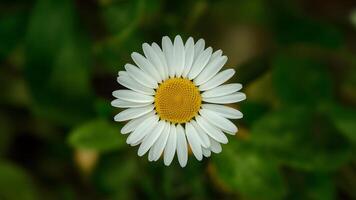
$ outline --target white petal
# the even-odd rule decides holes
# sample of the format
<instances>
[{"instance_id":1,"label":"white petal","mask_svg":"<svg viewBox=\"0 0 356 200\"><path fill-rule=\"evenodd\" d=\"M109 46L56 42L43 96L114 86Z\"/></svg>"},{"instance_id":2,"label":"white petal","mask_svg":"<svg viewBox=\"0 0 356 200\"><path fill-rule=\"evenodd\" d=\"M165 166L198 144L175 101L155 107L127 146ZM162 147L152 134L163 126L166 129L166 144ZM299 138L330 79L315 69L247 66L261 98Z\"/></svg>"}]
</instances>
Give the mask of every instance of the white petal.
<instances>
[{"instance_id":1,"label":"white petal","mask_svg":"<svg viewBox=\"0 0 356 200\"><path fill-rule=\"evenodd\" d=\"M144 85L151 88L157 88L158 86L157 81L155 80L150 76L140 69L135 66L131 64L126 64L125 67L126 70L130 76L132 78L143 85Z\"/></svg>"},{"instance_id":2,"label":"white petal","mask_svg":"<svg viewBox=\"0 0 356 200\"><path fill-rule=\"evenodd\" d=\"M127 88L143 94L151 95L155 94L155 91L151 88L145 86L139 83L132 78L128 75L126 76L119 76L117 79L117 80L119 83Z\"/></svg>"},{"instance_id":3,"label":"white petal","mask_svg":"<svg viewBox=\"0 0 356 200\"><path fill-rule=\"evenodd\" d=\"M206 49L195 59L193 64L188 74L188 77L190 80L193 79L202 71L209 61L212 52L212 48L210 47Z\"/></svg>"},{"instance_id":4,"label":"white petal","mask_svg":"<svg viewBox=\"0 0 356 200\"><path fill-rule=\"evenodd\" d=\"M198 112L202 115L203 118L207 119L210 123L215 125L215 126L228 133L235 134L238 130L235 124L232 123L232 122L225 118L219 115L213 111L206 109L202 109Z\"/></svg>"},{"instance_id":5,"label":"white petal","mask_svg":"<svg viewBox=\"0 0 356 200\"><path fill-rule=\"evenodd\" d=\"M159 77L159 73L156 69L145 57L140 54L136 52L133 52L131 55L131 56L133 60L137 65L140 68L145 72L148 74L158 82L161 82L162 80L160 76Z\"/></svg>"},{"instance_id":6,"label":"white petal","mask_svg":"<svg viewBox=\"0 0 356 200\"><path fill-rule=\"evenodd\" d=\"M140 103L153 103L155 97L143 94L130 90L117 90L113 92L113 96L120 99L124 100L129 101Z\"/></svg>"},{"instance_id":7,"label":"white petal","mask_svg":"<svg viewBox=\"0 0 356 200\"><path fill-rule=\"evenodd\" d=\"M152 47L153 49L160 59L162 66L164 70L163 69L164 73L164 80L168 78L169 74L168 76L168 68L166 59L164 54L158 44L154 43L152 43Z\"/></svg>"},{"instance_id":8,"label":"white petal","mask_svg":"<svg viewBox=\"0 0 356 200\"><path fill-rule=\"evenodd\" d=\"M175 125L171 124L171 126L168 139L165 147L164 154L164 164L167 166L169 166L171 163L174 157L176 149L177 141L177 131Z\"/></svg>"},{"instance_id":9,"label":"white petal","mask_svg":"<svg viewBox=\"0 0 356 200\"><path fill-rule=\"evenodd\" d=\"M243 115L240 111L233 108L221 105L213 104L203 104L202 107L203 108L210 110L215 112L223 117L230 119L240 119L244 116Z\"/></svg>"},{"instance_id":10,"label":"white petal","mask_svg":"<svg viewBox=\"0 0 356 200\"><path fill-rule=\"evenodd\" d=\"M204 49L205 45L205 43L204 39L199 39L195 45L194 50L194 60L198 59L197 58L201 53Z\"/></svg>"},{"instance_id":11,"label":"white petal","mask_svg":"<svg viewBox=\"0 0 356 200\"><path fill-rule=\"evenodd\" d=\"M127 144L135 144L141 140L156 126L159 119L155 114L154 116L150 117L145 120L140 124L137 127L129 136L126 141Z\"/></svg>"},{"instance_id":12,"label":"white petal","mask_svg":"<svg viewBox=\"0 0 356 200\"><path fill-rule=\"evenodd\" d=\"M175 73L175 71L173 67L173 46L172 42L167 35L162 38L162 46L163 52L165 56L167 63L168 73L170 77L174 77Z\"/></svg>"},{"instance_id":13,"label":"white petal","mask_svg":"<svg viewBox=\"0 0 356 200\"><path fill-rule=\"evenodd\" d=\"M184 70L182 76L185 78L189 72L193 63L194 59L194 41L192 37L189 37L185 45L185 65Z\"/></svg>"},{"instance_id":14,"label":"white petal","mask_svg":"<svg viewBox=\"0 0 356 200\"><path fill-rule=\"evenodd\" d=\"M216 59L216 58L221 56L222 54L222 50L218 50L214 52L211 57L210 60L212 60Z\"/></svg>"},{"instance_id":15,"label":"white petal","mask_svg":"<svg viewBox=\"0 0 356 200\"><path fill-rule=\"evenodd\" d=\"M199 90L202 91L204 91L212 89L222 84L228 80L235 74L235 70L233 69L227 69L225 70L220 72L208 81L205 83L199 86Z\"/></svg>"},{"instance_id":16,"label":"white petal","mask_svg":"<svg viewBox=\"0 0 356 200\"><path fill-rule=\"evenodd\" d=\"M153 103L141 103L129 101L127 101L120 99L116 99L112 101L111 104L114 107L122 108L126 108L143 107L151 104Z\"/></svg>"},{"instance_id":17,"label":"white petal","mask_svg":"<svg viewBox=\"0 0 356 200\"><path fill-rule=\"evenodd\" d=\"M205 98L215 97L222 96L226 95L231 94L238 91L242 88L242 85L238 83L234 83L230 84L222 85L204 92L203 94L202 92L202 97Z\"/></svg>"},{"instance_id":18,"label":"white petal","mask_svg":"<svg viewBox=\"0 0 356 200\"><path fill-rule=\"evenodd\" d=\"M134 143L131 143L130 146L135 146L139 145L142 141L142 139L140 139L140 140Z\"/></svg>"},{"instance_id":19,"label":"white petal","mask_svg":"<svg viewBox=\"0 0 356 200\"><path fill-rule=\"evenodd\" d=\"M138 150L138 155L141 156L142 156L149 150L160 135L162 132L165 126L166 122L162 120L159 122L156 127L152 129L148 135L146 135L141 144Z\"/></svg>"},{"instance_id":20,"label":"white petal","mask_svg":"<svg viewBox=\"0 0 356 200\"><path fill-rule=\"evenodd\" d=\"M119 71L118 74L118 76L128 76L128 72L124 71Z\"/></svg>"},{"instance_id":21,"label":"white petal","mask_svg":"<svg viewBox=\"0 0 356 200\"><path fill-rule=\"evenodd\" d=\"M205 131L199 126L195 120L191 120L191 123L194 127L197 132L199 137L201 141L202 146L206 148L208 148L210 146L210 142L209 137Z\"/></svg>"},{"instance_id":22,"label":"white petal","mask_svg":"<svg viewBox=\"0 0 356 200\"><path fill-rule=\"evenodd\" d=\"M210 149L209 149L202 147L202 151L204 156L206 157L210 157L211 156L211 152Z\"/></svg>"},{"instance_id":23,"label":"white petal","mask_svg":"<svg viewBox=\"0 0 356 200\"><path fill-rule=\"evenodd\" d=\"M153 147L149 149L148 158L148 160L149 162L154 161L153 156Z\"/></svg>"},{"instance_id":24,"label":"white petal","mask_svg":"<svg viewBox=\"0 0 356 200\"><path fill-rule=\"evenodd\" d=\"M211 103L224 104L226 104L238 102L242 101L246 99L246 95L245 94L240 92L237 92L229 95L217 97L205 98L203 98L203 101Z\"/></svg>"},{"instance_id":25,"label":"white petal","mask_svg":"<svg viewBox=\"0 0 356 200\"><path fill-rule=\"evenodd\" d=\"M185 167L187 163L188 157L188 150L187 143L185 135L184 129L179 123L177 126L177 148L177 154L178 160L181 166L181 167Z\"/></svg>"},{"instance_id":26,"label":"white petal","mask_svg":"<svg viewBox=\"0 0 356 200\"><path fill-rule=\"evenodd\" d=\"M123 111L118 114L114 117L114 120L117 121L121 122L122 121L126 121L132 119L137 118L144 115L148 113L154 109L154 105L147 105L149 106L134 108L130 108Z\"/></svg>"},{"instance_id":27,"label":"white petal","mask_svg":"<svg viewBox=\"0 0 356 200\"><path fill-rule=\"evenodd\" d=\"M154 116L155 112L153 111L150 112L142 116L131 120L122 127L121 132L122 134L126 134L131 132L135 130L143 121L150 117Z\"/></svg>"},{"instance_id":28,"label":"white petal","mask_svg":"<svg viewBox=\"0 0 356 200\"><path fill-rule=\"evenodd\" d=\"M185 59L185 52L184 45L182 39L179 35L177 35L174 40L173 57L173 66L175 70L175 73L176 77L180 77L182 74L184 69Z\"/></svg>"},{"instance_id":29,"label":"white petal","mask_svg":"<svg viewBox=\"0 0 356 200\"><path fill-rule=\"evenodd\" d=\"M120 76L126 75L129 74L125 71L119 71L119 73L116 73Z\"/></svg>"},{"instance_id":30,"label":"white petal","mask_svg":"<svg viewBox=\"0 0 356 200\"><path fill-rule=\"evenodd\" d=\"M217 57L217 58L208 63L201 73L195 78L194 82L196 85L200 85L208 81L218 73L225 64L227 60L227 57L225 56L220 56L222 57Z\"/></svg>"},{"instance_id":31,"label":"white petal","mask_svg":"<svg viewBox=\"0 0 356 200\"><path fill-rule=\"evenodd\" d=\"M163 63L162 65L161 60L154 50L149 44L145 43L142 46L144 53L146 57L149 61L156 69L158 71L161 78L163 80L165 79L165 75Z\"/></svg>"},{"instance_id":32,"label":"white petal","mask_svg":"<svg viewBox=\"0 0 356 200\"><path fill-rule=\"evenodd\" d=\"M215 153L217 153L217 154L221 152L222 150L221 144L212 138L210 138L210 144L211 142L210 150Z\"/></svg>"},{"instance_id":33,"label":"white petal","mask_svg":"<svg viewBox=\"0 0 356 200\"><path fill-rule=\"evenodd\" d=\"M124 71L119 71L118 74L120 76L127 76L128 74L128 72Z\"/></svg>"},{"instance_id":34,"label":"white petal","mask_svg":"<svg viewBox=\"0 0 356 200\"><path fill-rule=\"evenodd\" d=\"M214 126L209 123L206 119L201 117L202 116L197 116L196 119L197 122L202 129L211 137L217 141L221 143L227 144L228 140L224 133L220 130Z\"/></svg>"},{"instance_id":35,"label":"white petal","mask_svg":"<svg viewBox=\"0 0 356 200\"><path fill-rule=\"evenodd\" d=\"M185 130L188 142L194 155L199 161L202 160L202 152L200 139L197 132L196 131L192 124L188 123L186 123L185 128Z\"/></svg>"},{"instance_id":36,"label":"white petal","mask_svg":"<svg viewBox=\"0 0 356 200\"><path fill-rule=\"evenodd\" d=\"M152 157L154 161L157 161L161 155L167 142L169 136L170 130L170 124L167 122L166 121L165 127L160 136L155 143L151 149L153 152L153 157Z\"/></svg>"}]
</instances>

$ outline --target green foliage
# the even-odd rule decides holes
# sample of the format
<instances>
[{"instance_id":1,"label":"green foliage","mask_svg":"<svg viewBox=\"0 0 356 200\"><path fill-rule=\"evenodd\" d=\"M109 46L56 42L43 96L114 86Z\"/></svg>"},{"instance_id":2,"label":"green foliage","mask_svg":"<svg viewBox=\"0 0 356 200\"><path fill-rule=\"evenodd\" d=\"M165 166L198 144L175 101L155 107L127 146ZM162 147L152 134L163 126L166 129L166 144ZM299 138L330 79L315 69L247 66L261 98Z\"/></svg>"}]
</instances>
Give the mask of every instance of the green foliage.
<instances>
[{"instance_id":1,"label":"green foliage","mask_svg":"<svg viewBox=\"0 0 356 200\"><path fill-rule=\"evenodd\" d=\"M308 200L355 199L356 181L355 159L356 129L356 74L354 14L350 14L350 5L345 2L258 0L241 1L231 0L214 1L202 0L195 1L133 0L97 0L91 1L59 0L3 0L0 4L0 154L0 200L35 199L233 199L254 200L275 199ZM222 153L197 161L192 154L185 169L180 167L176 158L169 167L165 166L161 158L156 162L147 162L147 156L137 157L137 147L131 147L125 143L127 136L119 133L123 124L114 122L112 118L120 110L110 105L113 90L124 88L116 82L117 72L124 69L124 64L132 61L130 56L132 52L142 53L142 43L160 43L163 35L175 36L177 33L186 39L191 35L196 40L204 37L207 46L222 50L229 58L228 67L235 66L236 74L228 81L242 83L247 100L234 106L244 114L243 119L233 120L240 130L236 136L228 136L230 142L222 147Z\"/></svg>"},{"instance_id":2,"label":"green foliage","mask_svg":"<svg viewBox=\"0 0 356 200\"><path fill-rule=\"evenodd\" d=\"M135 179L139 179L138 175L140 172L139 167L136 161L132 158L119 158L111 156L104 158L102 163L98 167L93 177L96 183L98 188L104 193L113 197L113 199L128 199L132 198L133 192L132 190Z\"/></svg>"},{"instance_id":3,"label":"green foliage","mask_svg":"<svg viewBox=\"0 0 356 200\"><path fill-rule=\"evenodd\" d=\"M24 37L24 33L26 18L26 13L22 12L15 12L17 13L5 14L1 13L0 16L0 39L1 43L0 48L0 60L1 60L7 56L16 46L20 44Z\"/></svg>"},{"instance_id":4,"label":"green foliage","mask_svg":"<svg viewBox=\"0 0 356 200\"><path fill-rule=\"evenodd\" d=\"M311 58L283 54L276 56L272 63L273 67L272 74L273 83L277 94L282 101L287 104L309 104L316 105L323 101L328 101L332 99L332 82L330 76L327 71L325 64L316 61Z\"/></svg>"},{"instance_id":5,"label":"green foliage","mask_svg":"<svg viewBox=\"0 0 356 200\"><path fill-rule=\"evenodd\" d=\"M107 6L104 5L102 8L102 15L106 26L109 30L111 32L115 34L119 33L131 28L131 27L136 26L138 21L137 21L142 13L142 12L144 1L140 0L136 0L132 1L117 1Z\"/></svg>"},{"instance_id":6,"label":"green foliage","mask_svg":"<svg viewBox=\"0 0 356 200\"><path fill-rule=\"evenodd\" d=\"M283 199L286 191L283 181L283 179L275 162L246 148L246 146L241 146L237 141L232 139L224 148L222 155L217 155L213 157L213 162L216 166L217 174L231 191L238 191L242 195L248 197L248 199Z\"/></svg>"},{"instance_id":7,"label":"green foliage","mask_svg":"<svg viewBox=\"0 0 356 200\"><path fill-rule=\"evenodd\" d=\"M321 173L303 173L289 172L288 180L289 186L288 199L297 200L303 198L314 200L330 200L335 199L336 195L335 190L335 186L330 175Z\"/></svg>"},{"instance_id":8,"label":"green foliage","mask_svg":"<svg viewBox=\"0 0 356 200\"><path fill-rule=\"evenodd\" d=\"M244 115L243 119L242 119L247 125L251 125L257 120L267 113L269 108L265 105L257 102L249 101L251 102L243 102L241 105L241 111Z\"/></svg>"},{"instance_id":9,"label":"green foliage","mask_svg":"<svg viewBox=\"0 0 356 200\"><path fill-rule=\"evenodd\" d=\"M10 123L8 119L4 116L0 115L0 128L1 132L0 137L0 156L4 155L7 149L10 145L11 139L12 128Z\"/></svg>"},{"instance_id":10,"label":"green foliage","mask_svg":"<svg viewBox=\"0 0 356 200\"><path fill-rule=\"evenodd\" d=\"M327 108L326 112L332 120L332 121L336 127L340 132L341 133L351 141L354 143L356 142L356 114L356 110L352 108L348 108L337 105L331 105L330 108Z\"/></svg>"},{"instance_id":11,"label":"green foliage","mask_svg":"<svg viewBox=\"0 0 356 200\"><path fill-rule=\"evenodd\" d=\"M263 0L238 1L232 0L225 1L220 1L212 2L213 4L211 9L216 12L213 14L219 15L223 15L226 17L226 21L233 23L240 22L244 23L261 24L261 25L269 21L270 17L267 5L266 7L267 2Z\"/></svg>"},{"instance_id":12,"label":"green foliage","mask_svg":"<svg viewBox=\"0 0 356 200\"><path fill-rule=\"evenodd\" d=\"M90 71L90 49L84 35L76 30L77 24L75 17L74 6L72 1L68 0L61 1L49 0L38 0L31 15L27 36L27 60L25 72L34 101L33 110L41 116L56 121L70 125L75 124L89 118L92 112L92 94L89 77Z\"/></svg>"},{"instance_id":13,"label":"green foliage","mask_svg":"<svg viewBox=\"0 0 356 200\"><path fill-rule=\"evenodd\" d=\"M192 199L206 199L210 196L208 194L207 183L207 177L205 171L203 170L206 165L206 163L199 162L192 157L189 157L189 164L182 170L178 163L172 163L170 168L168 168L162 164L158 167L161 172L160 176L162 180L162 184L159 188L160 192L161 190L165 199L179 199L188 196L192 197ZM147 183L145 187L151 190L151 194L156 196L156 199L161 197L154 193L156 193L157 188L152 184ZM157 166L150 166L148 173L152 176L154 171L157 170ZM162 158L160 161L163 162ZM176 160L172 162L177 162Z\"/></svg>"},{"instance_id":14,"label":"green foliage","mask_svg":"<svg viewBox=\"0 0 356 200\"><path fill-rule=\"evenodd\" d=\"M120 134L120 128L106 121L106 120L99 119L97 120L93 120L85 123L75 128L70 134L69 139L69 143L74 147L80 149L87 149L100 151L102 152L115 150L123 147L125 144L124 138Z\"/></svg>"},{"instance_id":15,"label":"green foliage","mask_svg":"<svg viewBox=\"0 0 356 200\"><path fill-rule=\"evenodd\" d=\"M337 49L343 47L343 36L341 32L333 25L329 23L324 22L311 19L301 15L295 8L281 8L277 11L273 17L275 18L272 23L272 28L275 33L275 39L282 45L287 45L302 44L325 48L328 49Z\"/></svg>"},{"instance_id":16,"label":"green foliage","mask_svg":"<svg viewBox=\"0 0 356 200\"><path fill-rule=\"evenodd\" d=\"M34 200L38 199L38 195L35 188L30 176L24 171L20 168L12 164L8 163L4 161L0 161L0 199L9 199L30 200Z\"/></svg>"},{"instance_id":17,"label":"green foliage","mask_svg":"<svg viewBox=\"0 0 356 200\"><path fill-rule=\"evenodd\" d=\"M259 149L267 155L279 160L282 162L294 167L306 170L315 170L324 171L335 170L347 162L351 155L350 143L341 135L340 136L328 120L320 116L316 116L306 108L300 107L289 108L274 112L264 116L253 125L251 133L251 142Z\"/></svg>"}]
</instances>

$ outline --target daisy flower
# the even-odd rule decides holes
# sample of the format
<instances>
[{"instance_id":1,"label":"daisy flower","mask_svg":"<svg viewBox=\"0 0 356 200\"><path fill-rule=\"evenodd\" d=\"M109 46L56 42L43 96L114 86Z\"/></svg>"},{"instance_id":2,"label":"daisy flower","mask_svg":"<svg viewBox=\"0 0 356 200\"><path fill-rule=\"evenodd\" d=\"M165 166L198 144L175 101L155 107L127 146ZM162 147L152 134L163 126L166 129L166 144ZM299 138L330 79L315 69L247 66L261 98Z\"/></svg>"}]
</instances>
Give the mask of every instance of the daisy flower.
<instances>
[{"instance_id":1,"label":"daisy flower","mask_svg":"<svg viewBox=\"0 0 356 200\"><path fill-rule=\"evenodd\" d=\"M222 149L221 144L226 144L228 139L225 133L233 135L239 130L229 119L239 119L243 116L241 112L233 108L222 105L241 101L246 98L245 94L238 91L243 87L240 83L223 84L234 75L235 69L227 69L220 71L227 61L227 57L223 55L221 50L214 51L211 47L205 48L205 41L201 38L195 43L191 36L184 44L180 36L175 36L173 43L166 35L162 40L162 48L156 43L142 45L144 55L134 52L131 56L135 64L125 64L125 71L119 71L117 81L127 89L116 90L112 93L116 99L111 102L112 107L127 108L115 116L114 120L119 122L128 121L121 130L121 134L129 134L126 142L132 146L140 145L138 151L138 155L142 156L148 152L148 161L157 161L163 153L164 165L170 165L176 153L180 164L183 168L187 164L189 148L199 162L204 157L209 157L212 153L220 153Z\"/></svg>"}]
</instances>

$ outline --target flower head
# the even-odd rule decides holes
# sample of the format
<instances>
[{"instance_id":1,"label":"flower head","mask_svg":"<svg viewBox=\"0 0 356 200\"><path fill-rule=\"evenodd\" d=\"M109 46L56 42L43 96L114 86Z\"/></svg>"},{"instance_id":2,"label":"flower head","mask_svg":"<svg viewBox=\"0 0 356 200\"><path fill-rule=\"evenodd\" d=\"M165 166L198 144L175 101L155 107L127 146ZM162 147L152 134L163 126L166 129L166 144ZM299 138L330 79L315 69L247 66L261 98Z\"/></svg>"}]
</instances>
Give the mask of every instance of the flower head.
<instances>
[{"instance_id":1,"label":"flower head","mask_svg":"<svg viewBox=\"0 0 356 200\"><path fill-rule=\"evenodd\" d=\"M236 109L222 105L242 101L247 97L239 91L243 85L236 83L222 85L234 75L235 69L227 69L220 71L227 61L227 57L222 55L222 50L213 51L211 47L206 48L203 38L194 43L193 38L189 38L184 45L181 36L176 36L173 42L166 36L162 38L162 48L155 43L142 45L144 56L135 52L130 55L136 65L125 64L126 71L120 71L117 79L119 83L128 89L114 91L113 96L117 98L111 102L112 106L126 109L115 116L115 121L128 121L121 130L121 134L128 134L127 143L133 146L140 145L137 155L141 156L148 152L148 161L157 161L162 154L165 165L170 165L176 152L180 164L183 168L187 164L189 147L197 159L202 160L203 156L209 157L211 152L220 153L222 149L220 143L225 144L229 141L224 133L234 135L239 129L229 120L242 118L242 113Z\"/></svg>"}]
</instances>

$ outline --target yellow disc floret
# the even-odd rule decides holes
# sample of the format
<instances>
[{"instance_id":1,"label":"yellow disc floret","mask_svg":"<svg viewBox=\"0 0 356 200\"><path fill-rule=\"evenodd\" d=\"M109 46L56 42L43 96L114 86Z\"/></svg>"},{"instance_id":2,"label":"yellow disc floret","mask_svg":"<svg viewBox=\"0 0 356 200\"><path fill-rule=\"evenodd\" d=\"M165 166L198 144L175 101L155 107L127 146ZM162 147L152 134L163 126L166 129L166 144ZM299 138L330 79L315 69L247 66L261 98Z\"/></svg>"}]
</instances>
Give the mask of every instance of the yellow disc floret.
<instances>
[{"instance_id":1,"label":"yellow disc floret","mask_svg":"<svg viewBox=\"0 0 356 200\"><path fill-rule=\"evenodd\" d=\"M175 123L184 123L189 121L198 114L201 104L201 96L199 91L192 81L182 78L173 78L165 81L159 86L156 92L155 99L155 108L158 115L161 119L169 121Z\"/></svg>"}]
</instances>

